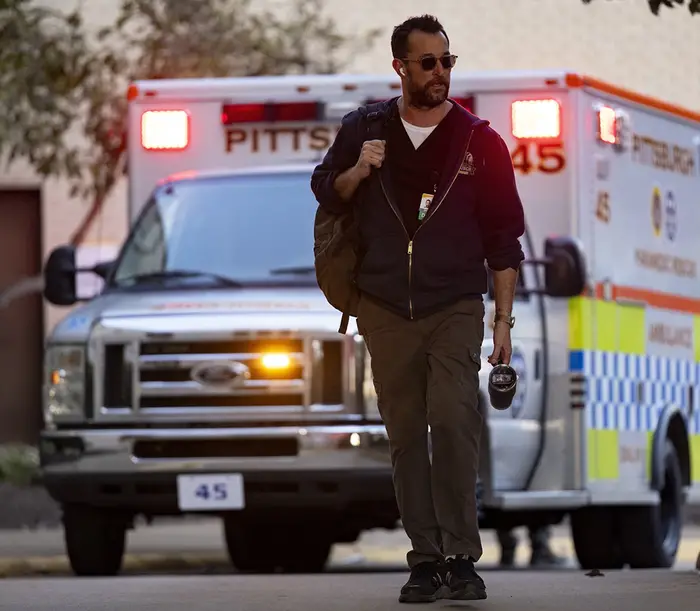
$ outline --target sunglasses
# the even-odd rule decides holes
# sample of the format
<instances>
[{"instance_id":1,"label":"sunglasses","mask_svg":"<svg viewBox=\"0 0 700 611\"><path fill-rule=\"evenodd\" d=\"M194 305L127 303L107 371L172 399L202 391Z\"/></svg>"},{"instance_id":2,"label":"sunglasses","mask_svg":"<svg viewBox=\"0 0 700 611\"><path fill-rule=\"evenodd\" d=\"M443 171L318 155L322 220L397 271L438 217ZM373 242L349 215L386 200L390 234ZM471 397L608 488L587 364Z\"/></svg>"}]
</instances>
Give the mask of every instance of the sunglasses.
<instances>
[{"instance_id":1,"label":"sunglasses","mask_svg":"<svg viewBox=\"0 0 700 611\"><path fill-rule=\"evenodd\" d=\"M439 60L445 70L453 68L457 59L457 55L444 55L438 59L434 56L427 56L417 60L410 59L406 58L401 61L419 63L424 71L430 71L434 70Z\"/></svg>"}]
</instances>

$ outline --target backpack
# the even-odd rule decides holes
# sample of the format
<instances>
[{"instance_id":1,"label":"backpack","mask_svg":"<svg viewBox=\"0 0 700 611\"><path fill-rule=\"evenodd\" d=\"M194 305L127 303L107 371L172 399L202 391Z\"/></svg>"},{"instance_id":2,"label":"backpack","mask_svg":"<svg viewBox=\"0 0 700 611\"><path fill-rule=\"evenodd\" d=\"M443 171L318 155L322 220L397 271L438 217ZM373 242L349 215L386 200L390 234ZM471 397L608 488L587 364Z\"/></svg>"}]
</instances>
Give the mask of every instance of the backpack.
<instances>
[{"instance_id":1,"label":"backpack","mask_svg":"<svg viewBox=\"0 0 700 611\"><path fill-rule=\"evenodd\" d=\"M346 334L350 316L356 317L360 298L360 293L356 283L356 279L361 259L359 248L359 233L353 205L347 213L339 214L330 213L319 205L316 212L314 227L314 261L317 282L329 303L342 314L338 333ZM388 106L386 102L381 102L358 108L366 123L366 140L382 139L384 127L386 123ZM358 144L358 152L365 140L363 138Z\"/></svg>"}]
</instances>

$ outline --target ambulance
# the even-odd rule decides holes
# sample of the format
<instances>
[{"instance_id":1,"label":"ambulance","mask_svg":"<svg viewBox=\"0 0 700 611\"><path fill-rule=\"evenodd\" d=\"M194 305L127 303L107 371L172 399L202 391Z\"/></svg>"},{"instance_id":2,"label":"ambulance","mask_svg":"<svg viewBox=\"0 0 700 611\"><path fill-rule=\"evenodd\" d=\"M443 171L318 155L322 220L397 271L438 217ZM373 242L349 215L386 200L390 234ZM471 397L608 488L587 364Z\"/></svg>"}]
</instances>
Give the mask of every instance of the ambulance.
<instances>
[{"instance_id":1,"label":"ambulance","mask_svg":"<svg viewBox=\"0 0 700 611\"><path fill-rule=\"evenodd\" d=\"M138 516L221 515L224 541L232 562L240 571L322 571L334 543L353 542L367 529L399 527L386 434L378 413L366 347L352 320L347 334L337 333L340 317L316 286L313 263L313 221L317 205L310 190L310 174L333 140L343 116L360 105L401 94L395 76L346 74L144 81L129 87L128 170L130 231L116 259L85 270L76 267L74 248L63 246L52 251L45 267L45 298L54 305L75 306L49 335L45 355L45 427L41 440L42 476L49 492L63 507L67 555L76 574L113 575L121 569L126 533ZM563 71L452 74L450 98L491 123L508 144L526 212L525 254L514 306L513 362L520 378L511 408L498 412L489 403L486 387L494 305L491 289L487 295L480 401L483 418L479 496L483 529L569 523L579 566L589 569L672 567L682 537L684 508L700 502L700 239L700 114L595 79ZM94 273L104 280L99 294L87 298L76 295L76 275Z\"/></svg>"}]
</instances>

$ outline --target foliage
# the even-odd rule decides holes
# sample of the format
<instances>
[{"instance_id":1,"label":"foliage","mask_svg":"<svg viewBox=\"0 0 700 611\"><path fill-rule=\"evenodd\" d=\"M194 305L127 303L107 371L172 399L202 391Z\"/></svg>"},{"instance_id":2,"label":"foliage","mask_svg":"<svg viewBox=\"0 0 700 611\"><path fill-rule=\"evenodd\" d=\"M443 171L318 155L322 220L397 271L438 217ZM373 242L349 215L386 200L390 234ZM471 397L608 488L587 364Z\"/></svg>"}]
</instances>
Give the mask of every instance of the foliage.
<instances>
[{"instance_id":1,"label":"foliage","mask_svg":"<svg viewBox=\"0 0 700 611\"><path fill-rule=\"evenodd\" d=\"M651 11L653 14L658 16L661 7L671 8L686 5L686 0L647 0ZM689 11L691 15L700 14L700 0L688 0L687 5ZM585 4L590 4L592 0L581 0Z\"/></svg>"},{"instance_id":2,"label":"foliage","mask_svg":"<svg viewBox=\"0 0 700 611\"><path fill-rule=\"evenodd\" d=\"M71 182L71 194L92 201L87 215L70 240L76 245L82 241L116 182L126 171L126 90L130 82L141 79L197 77L247 76L295 73L334 73L356 52L367 51L380 31L342 35L333 21L323 15L322 0L296 0L256 11L251 0L123 0L116 21L92 38L78 13L64 14L36 6L32 0L0 0L0 36L4 42L0 51L0 154L10 162L20 158L27 159L41 177L65 177Z\"/></svg>"},{"instance_id":3,"label":"foliage","mask_svg":"<svg viewBox=\"0 0 700 611\"><path fill-rule=\"evenodd\" d=\"M0 47L0 152L11 160L18 157L26 158L42 176L65 173L73 174L77 171L76 158L64 147L57 146L65 137L75 118L76 106L80 105L81 86L91 72L86 43L79 14L65 15L33 5L31 0L0 0L0 38L4 42Z\"/></svg>"},{"instance_id":4,"label":"foliage","mask_svg":"<svg viewBox=\"0 0 700 611\"><path fill-rule=\"evenodd\" d=\"M9 445L0 445L0 483L4 482L19 486L27 486L35 482L39 474L39 461L38 450L32 446L8 444Z\"/></svg>"}]
</instances>

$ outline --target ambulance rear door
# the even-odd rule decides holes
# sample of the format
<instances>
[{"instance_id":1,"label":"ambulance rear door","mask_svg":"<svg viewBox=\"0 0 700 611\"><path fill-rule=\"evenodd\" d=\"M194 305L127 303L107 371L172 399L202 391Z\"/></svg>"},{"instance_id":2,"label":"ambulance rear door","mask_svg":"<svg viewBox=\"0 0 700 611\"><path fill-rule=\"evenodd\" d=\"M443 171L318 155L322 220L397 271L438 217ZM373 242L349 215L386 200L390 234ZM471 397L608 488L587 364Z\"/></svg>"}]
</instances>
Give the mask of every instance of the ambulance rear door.
<instances>
[{"instance_id":1,"label":"ambulance rear door","mask_svg":"<svg viewBox=\"0 0 700 611\"><path fill-rule=\"evenodd\" d=\"M561 419L561 406L556 402L558 385L567 373L565 323L566 306L535 292L542 289L543 274L536 267L525 264L521 268L521 278L513 309L516 322L512 332L513 354L512 364L519 373L518 391L510 410L488 412L492 487L495 493L528 489L559 490L566 479L566 467L563 461L549 457L562 455L566 443L563 428L551 425ZM538 88L523 88L515 77L508 83L489 83L490 90L475 92L475 113L488 121L504 140L510 152L525 213L527 229L521 241L527 259L542 259L544 239L551 235L571 235L572 169L574 165L575 137L572 128L575 121L568 91L564 85L546 85L543 78ZM486 303L485 338L482 357L486 358L492 349L492 323L495 303L490 298Z\"/></svg>"}]
</instances>

